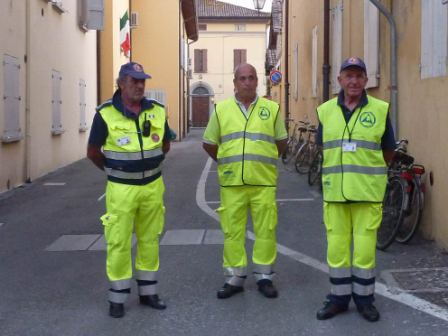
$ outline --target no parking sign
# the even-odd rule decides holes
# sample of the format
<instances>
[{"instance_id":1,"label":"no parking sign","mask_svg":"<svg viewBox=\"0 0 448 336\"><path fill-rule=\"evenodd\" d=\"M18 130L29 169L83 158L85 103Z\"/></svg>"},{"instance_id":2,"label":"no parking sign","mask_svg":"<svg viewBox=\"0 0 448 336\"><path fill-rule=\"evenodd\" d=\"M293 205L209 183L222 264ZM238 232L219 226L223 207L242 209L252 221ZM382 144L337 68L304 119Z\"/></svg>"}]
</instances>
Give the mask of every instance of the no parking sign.
<instances>
[{"instance_id":1,"label":"no parking sign","mask_svg":"<svg viewBox=\"0 0 448 336\"><path fill-rule=\"evenodd\" d=\"M270 80L272 84L273 85L277 85L281 82L282 78L282 74L281 72L277 70L272 70L270 74Z\"/></svg>"}]
</instances>

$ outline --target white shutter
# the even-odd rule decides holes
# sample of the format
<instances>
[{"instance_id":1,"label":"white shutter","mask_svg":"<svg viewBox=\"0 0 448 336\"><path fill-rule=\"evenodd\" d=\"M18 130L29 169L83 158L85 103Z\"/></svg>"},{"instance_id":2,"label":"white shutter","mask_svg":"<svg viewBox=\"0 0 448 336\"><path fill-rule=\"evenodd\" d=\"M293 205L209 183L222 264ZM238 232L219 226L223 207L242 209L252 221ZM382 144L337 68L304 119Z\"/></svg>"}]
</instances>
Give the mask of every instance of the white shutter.
<instances>
[{"instance_id":1,"label":"white shutter","mask_svg":"<svg viewBox=\"0 0 448 336\"><path fill-rule=\"evenodd\" d=\"M447 60L448 38L448 8L440 1L435 1L421 0L422 15L421 20L421 63L420 67L421 75L421 79L441 76L445 76L447 73Z\"/></svg>"},{"instance_id":2,"label":"white shutter","mask_svg":"<svg viewBox=\"0 0 448 336\"><path fill-rule=\"evenodd\" d=\"M367 75L369 79L366 88L377 87L379 74L378 70L379 66L379 12L377 8L368 0L364 0L364 59L367 69Z\"/></svg>"},{"instance_id":3,"label":"white shutter","mask_svg":"<svg viewBox=\"0 0 448 336\"><path fill-rule=\"evenodd\" d=\"M61 108L62 101L61 98L61 85L62 77L59 71L52 70L52 101L51 99L52 107L52 124L51 131L52 135L59 135L65 132L62 127Z\"/></svg>"},{"instance_id":4,"label":"white shutter","mask_svg":"<svg viewBox=\"0 0 448 336\"><path fill-rule=\"evenodd\" d=\"M317 64L318 38L318 27L317 25L313 28L312 33L312 97L317 97L317 90L318 92L317 83Z\"/></svg>"},{"instance_id":5,"label":"white shutter","mask_svg":"<svg viewBox=\"0 0 448 336\"><path fill-rule=\"evenodd\" d=\"M331 9L331 33L332 35L330 43L331 43L331 85L332 93L338 93L340 89L339 83L337 79L342 61L342 34L343 12L343 1L339 0L335 8Z\"/></svg>"},{"instance_id":6,"label":"white shutter","mask_svg":"<svg viewBox=\"0 0 448 336\"><path fill-rule=\"evenodd\" d=\"M87 30L103 30L104 22L104 0L78 0L79 12L79 24L82 29Z\"/></svg>"},{"instance_id":7,"label":"white shutter","mask_svg":"<svg viewBox=\"0 0 448 336\"><path fill-rule=\"evenodd\" d=\"M3 55L3 83L4 87L3 96L4 126L3 133L0 140L5 143L21 140L23 137L20 125L20 109L21 101L19 81L20 75L20 66L18 58L5 54Z\"/></svg>"},{"instance_id":8,"label":"white shutter","mask_svg":"<svg viewBox=\"0 0 448 336\"><path fill-rule=\"evenodd\" d=\"M81 132L85 132L88 128L86 120L86 84L85 80L81 79L80 78L79 85L79 103L80 111L79 109L80 114L80 118L79 131Z\"/></svg>"}]
</instances>

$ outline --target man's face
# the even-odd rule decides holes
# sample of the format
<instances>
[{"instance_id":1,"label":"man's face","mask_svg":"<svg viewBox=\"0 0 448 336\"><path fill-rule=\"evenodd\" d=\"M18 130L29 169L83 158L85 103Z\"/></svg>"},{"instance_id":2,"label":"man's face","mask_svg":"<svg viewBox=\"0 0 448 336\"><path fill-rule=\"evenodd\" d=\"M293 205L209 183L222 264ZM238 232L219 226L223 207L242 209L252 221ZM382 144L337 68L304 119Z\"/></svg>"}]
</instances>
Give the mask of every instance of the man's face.
<instances>
[{"instance_id":1,"label":"man's face","mask_svg":"<svg viewBox=\"0 0 448 336\"><path fill-rule=\"evenodd\" d=\"M244 98L251 98L255 97L258 83L257 75L255 69L249 65L245 65L240 67L235 75L234 81L235 92L239 97Z\"/></svg>"},{"instance_id":2,"label":"man's face","mask_svg":"<svg viewBox=\"0 0 448 336\"><path fill-rule=\"evenodd\" d=\"M363 70L357 67L349 67L341 72L338 78L339 83L344 92L346 96L351 97L360 97L366 85L368 80L367 76Z\"/></svg>"},{"instance_id":3,"label":"man's face","mask_svg":"<svg viewBox=\"0 0 448 336\"><path fill-rule=\"evenodd\" d=\"M138 103L142 100L144 96L145 86L145 79L136 79L129 76L126 76L124 80L119 84L121 91L122 97L130 102L134 103Z\"/></svg>"}]
</instances>

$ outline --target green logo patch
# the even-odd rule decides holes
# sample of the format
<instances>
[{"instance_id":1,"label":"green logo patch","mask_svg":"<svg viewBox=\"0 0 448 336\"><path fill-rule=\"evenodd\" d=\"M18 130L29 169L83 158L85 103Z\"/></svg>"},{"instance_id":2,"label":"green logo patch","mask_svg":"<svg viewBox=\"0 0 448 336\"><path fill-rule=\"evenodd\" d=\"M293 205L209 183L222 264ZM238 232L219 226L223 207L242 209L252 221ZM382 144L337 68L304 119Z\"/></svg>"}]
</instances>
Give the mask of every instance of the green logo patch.
<instances>
[{"instance_id":1,"label":"green logo patch","mask_svg":"<svg viewBox=\"0 0 448 336\"><path fill-rule=\"evenodd\" d=\"M261 107L259 112L258 114L260 118L260 119L265 120L269 119L270 115L270 111L266 108L265 107Z\"/></svg>"},{"instance_id":2,"label":"green logo patch","mask_svg":"<svg viewBox=\"0 0 448 336\"><path fill-rule=\"evenodd\" d=\"M360 116L359 115L359 120L362 126L367 127L365 128L370 128L374 126L376 122L376 118L374 114L371 112L369 112L365 111L367 112L362 112Z\"/></svg>"}]
</instances>

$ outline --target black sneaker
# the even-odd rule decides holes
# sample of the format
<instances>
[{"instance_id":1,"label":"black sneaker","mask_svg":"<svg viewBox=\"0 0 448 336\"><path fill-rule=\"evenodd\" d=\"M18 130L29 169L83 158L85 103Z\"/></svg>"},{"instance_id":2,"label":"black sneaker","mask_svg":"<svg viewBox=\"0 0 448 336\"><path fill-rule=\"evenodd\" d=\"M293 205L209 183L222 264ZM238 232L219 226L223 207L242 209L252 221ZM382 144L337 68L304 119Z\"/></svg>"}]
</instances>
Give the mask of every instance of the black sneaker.
<instances>
[{"instance_id":1,"label":"black sneaker","mask_svg":"<svg viewBox=\"0 0 448 336\"><path fill-rule=\"evenodd\" d=\"M243 291L245 289L241 286L234 286L227 283L226 282L222 288L218 290L217 295L218 298L221 299L229 298L229 297L233 296L233 295Z\"/></svg>"},{"instance_id":2,"label":"black sneaker","mask_svg":"<svg viewBox=\"0 0 448 336\"><path fill-rule=\"evenodd\" d=\"M359 312L362 316L363 318L370 322L375 322L379 320L380 316L379 312L373 304L369 304L371 305L363 305L357 306L358 313Z\"/></svg>"},{"instance_id":3,"label":"black sneaker","mask_svg":"<svg viewBox=\"0 0 448 336\"><path fill-rule=\"evenodd\" d=\"M166 304L161 300L157 294L153 295L140 295L139 300L140 298L140 304L152 307L153 308L158 310L162 310L166 309Z\"/></svg>"},{"instance_id":4,"label":"black sneaker","mask_svg":"<svg viewBox=\"0 0 448 336\"><path fill-rule=\"evenodd\" d=\"M257 282L258 288L258 289L265 297L270 298L274 298L278 297L278 292L276 288L274 286L271 280L265 279L264 279Z\"/></svg>"},{"instance_id":5,"label":"black sneaker","mask_svg":"<svg viewBox=\"0 0 448 336\"><path fill-rule=\"evenodd\" d=\"M114 318L120 318L124 316L125 314L124 308L124 304L120 303L118 303L110 302L109 313L110 316Z\"/></svg>"},{"instance_id":6,"label":"black sneaker","mask_svg":"<svg viewBox=\"0 0 448 336\"><path fill-rule=\"evenodd\" d=\"M348 310L348 306L343 306L335 304L328 300L324 302L324 306L319 310L317 312L316 316L318 320L324 320L329 319L339 314Z\"/></svg>"}]
</instances>

